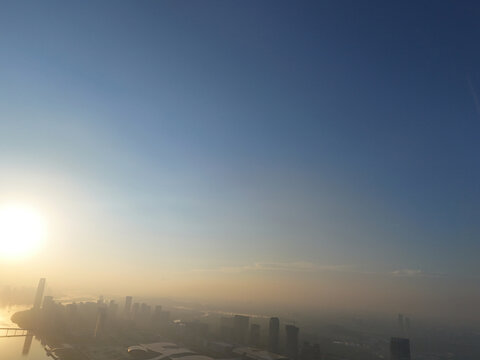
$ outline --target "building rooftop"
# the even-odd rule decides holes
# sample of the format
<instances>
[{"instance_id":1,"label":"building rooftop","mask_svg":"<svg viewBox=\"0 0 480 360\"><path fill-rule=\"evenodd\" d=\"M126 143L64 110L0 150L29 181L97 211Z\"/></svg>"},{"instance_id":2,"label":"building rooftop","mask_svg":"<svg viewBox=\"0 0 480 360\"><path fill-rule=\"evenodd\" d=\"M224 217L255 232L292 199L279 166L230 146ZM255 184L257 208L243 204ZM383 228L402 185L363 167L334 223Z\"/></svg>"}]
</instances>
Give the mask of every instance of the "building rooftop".
<instances>
[{"instance_id":1,"label":"building rooftop","mask_svg":"<svg viewBox=\"0 0 480 360\"><path fill-rule=\"evenodd\" d=\"M180 347L174 343L160 342L156 342L158 343L153 343L136 345L128 347L127 351L130 353L139 352L144 352L145 355L150 354L149 360L166 360L170 359L193 360L214 360L207 356L202 355L198 354L193 351L189 349Z\"/></svg>"},{"instance_id":2,"label":"building rooftop","mask_svg":"<svg viewBox=\"0 0 480 360\"><path fill-rule=\"evenodd\" d=\"M233 353L254 360L287 360L289 359L285 356L277 354L264 350L251 347L238 347L233 349Z\"/></svg>"}]
</instances>

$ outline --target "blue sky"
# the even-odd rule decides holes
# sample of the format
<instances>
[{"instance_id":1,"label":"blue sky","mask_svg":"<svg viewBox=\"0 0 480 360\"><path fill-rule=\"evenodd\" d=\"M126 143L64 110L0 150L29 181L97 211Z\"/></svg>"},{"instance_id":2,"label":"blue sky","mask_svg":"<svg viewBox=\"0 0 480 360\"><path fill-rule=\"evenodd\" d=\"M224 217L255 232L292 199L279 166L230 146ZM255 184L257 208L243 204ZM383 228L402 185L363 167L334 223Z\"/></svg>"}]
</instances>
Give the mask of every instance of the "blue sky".
<instances>
[{"instance_id":1,"label":"blue sky","mask_svg":"<svg viewBox=\"0 0 480 360\"><path fill-rule=\"evenodd\" d=\"M40 199L46 207L70 209L69 221L90 231L71 234L63 248L81 252L85 243L114 250L119 259L133 253L153 259L158 251L166 255L182 269L251 266L259 262L291 263L304 262L322 266L350 266L367 271L393 272L404 268L460 276L478 276L480 189L480 114L474 102L480 91L480 7L472 2L388 2L314 1L108 2L6 1L0 7L0 161L4 198ZM65 184L65 196L46 197L60 183ZM146 255L144 249L156 249Z\"/></svg>"}]
</instances>

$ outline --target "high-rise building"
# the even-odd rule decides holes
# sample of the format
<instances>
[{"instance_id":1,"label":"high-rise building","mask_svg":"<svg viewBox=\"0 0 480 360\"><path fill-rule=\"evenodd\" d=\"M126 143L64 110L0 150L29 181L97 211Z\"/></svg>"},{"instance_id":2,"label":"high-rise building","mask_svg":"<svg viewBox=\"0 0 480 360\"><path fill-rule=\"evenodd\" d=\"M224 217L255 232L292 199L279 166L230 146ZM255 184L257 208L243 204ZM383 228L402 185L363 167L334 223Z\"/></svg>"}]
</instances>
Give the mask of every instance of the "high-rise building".
<instances>
[{"instance_id":1,"label":"high-rise building","mask_svg":"<svg viewBox=\"0 0 480 360\"><path fill-rule=\"evenodd\" d=\"M316 343L313 345L312 352L312 356L313 360L317 360L321 359L322 355L321 353L320 346L318 343Z\"/></svg>"},{"instance_id":2,"label":"high-rise building","mask_svg":"<svg viewBox=\"0 0 480 360\"><path fill-rule=\"evenodd\" d=\"M72 326L77 319L78 313L78 306L76 303L66 304L65 310L66 320L69 325Z\"/></svg>"},{"instance_id":3,"label":"high-rise building","mask_svg":"<svg viewBox=\"0 0 480 360\"><path fill-rule=\"evenodd\" d=\"M233 323L233 327L234 341L237 343L241 344L245 344L247 339L247 335L249 326L249 317L241 315L235 315L234 318Z\"/></svg>"},{"instance_id":4,"label":"high-rise building","mask_svg":"<svg viewBox=\"0 0 480 360\"><path fill-rule=\"evenodd\" d=\"M392 337L390 343L390 359L393 360L409 360L411 359L410 352L410 343L409 339L403 338Z\"/></svg>"},{"instance_id":5,"label":"high-rise building","mask_svg":"<svg viewBox=\"0 0 480 360\"><path fill-rule=\"evenodd\" d=\"M97 320L96 325L94 332L94 337L97 338L102 335L105 329L106 320L107 316L107 312L105 307L100 307L98 310Z\"/></svg>"},{"instance_id":6,"label":"high-rise building","mask_svg":"<svg viewBox=\"0 0 480 360\"><path fill-rule=\"evenodd\" d=\"M141 310L142 316L149 316L151 312L151 306L145 303L142 303L141 306Z\"/></svg>"},{"instance_id":7,"label":"high-rise building","mask_svg":"<svg viewBox=\"0 0 480 360\"><path fill-rule=\"evenodd\" d=\"M409 317L405 317L405 331L407 332L407 336L410 336L408 335L410 332L410 319Z\"/></svg>"},{"instance_id":8,"label":"high-rise building","mask_svg":"<svg viewBox=\"0 0 480 360\"><path fill-rule=\"evenodd\" d=\"M233 340L233 317L222 316L220 319L220 338L224 341L228 342L232 342Z\"/></svg>"},{"instance_id":9,"label":"high-rise building","mask_svg":"<svg viewBox=\"0 0 480 360\"><path fill-rule=\"evenodd\" d=\"M125 301L124 313L126 317L129 317L130 315L132 303L133 298L131 297L133 296L126 296Z\"/></svg>"},{"instance_id":10,"label":"high-rise building","mask_svg":"<svg viewBox=\"0 0 480 360\"><path fill-rule=\"evenodd\" d=\"M250 329L250 344L255 347L259 347L260 345L260 325L258 324L251 324Z\"/></svg>"},{"instance_id":11,"label":"high-rise building","mask_svg":"<svg viewBox=\"0 0 480 360\"><path fill-rule=\"evenodd\" d=\"M313 346L307 341L305 341L302 346L300 350L299 357L300 360L313 360Z\"/></svg>"},{"instance_id":12,"label":"high-rise building","mask_svg":"<svg viewBox=\"0 0 480 360\"><path fill-rule=\"evenodd\" d=\"M269 328L268 349L270 352L274 353L278 353L279 351L279 319L276 317L272 317L271 319L270 317Z\"/></svg>"},{"instance_id":13,"label":"high-rise building","mask_svg":"<svg viewBox=\"0 0 480 360\"><path fill-rule=\"evenodd\" d=\"M55 305L55 304L54 300L52 296L45 296L43 300L42 309L46 314L50 314L54 311Z\"/></svg>"},{"instance_id":14,"label":"high-rise building","mask_svg":"<svg viewBox=\"0 0 480 360\"><path fill-rule=\"evenodd\" d=\"M108 315L110 319L112 319L116 318L118 309L118 304L113 300L112 299L109 303L108 310Z\"/></svg>"},{"instance_id":15,"label":"high-rise building","mask_svg":"<svg viewBox=\"0 0 480 360\"><path fill-rule=\"evenodd\" d=\"M404 318L402 314L398 314L398 327L401 335L402 334L403 336L404 330Z\"/></svg>"},{"instance_id":16,"label":"high-rise building","mask_svg":"<svg viewBox=\"0 0 480 360\"><path fill-rule=\"evenodd\" d=\"M131 317L135 320L137 320L139 316L140 308L140 303L136 302L138 303L134 303L132 307L132 313Z\"/></svg>"},{"instance_id":17,"label":"high-rise building","mask_svg":"<svg viewBox=\"0 0 480 360\"><path fill-rule=\"evenodd\" d=\"M293 325L287 325L285 326L286 338L286 354L290 360L297 360L298 358L298 352L299 332L299 328Z\"/></svg>"},{"instance_id":18,"label":"high-rise building","mask_svg":"<svg viewBox=\"0 0 480 360\"><path fill-rule=\"evenodd\" d=\"M307 341L305 341L302 346L299 353L299 360L319 360L322 358L321 355L320 347L319 343L311 344Z\"/></svg>"},{"instance_id":19,"label":"high-rise building","mask_svg":"<svg viewBox=\"0 0 480 360\"><path fill-rule=\"evenodd\" d=\"M33 308L38 310L41 307L43 298L43 294L44 292L46 279L45 278L41 278L39 281L38 285L37 290L34 301Z\"/></svg>"}]
</instances>

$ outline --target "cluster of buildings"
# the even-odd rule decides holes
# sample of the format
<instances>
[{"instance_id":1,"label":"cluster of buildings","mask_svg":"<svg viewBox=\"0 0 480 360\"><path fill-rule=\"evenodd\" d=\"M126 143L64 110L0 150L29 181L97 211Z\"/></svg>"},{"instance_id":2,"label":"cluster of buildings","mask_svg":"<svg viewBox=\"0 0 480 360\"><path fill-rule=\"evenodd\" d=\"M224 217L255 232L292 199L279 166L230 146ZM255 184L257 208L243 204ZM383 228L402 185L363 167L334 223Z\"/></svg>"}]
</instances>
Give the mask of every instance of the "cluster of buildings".
<instances>
[{"instance_id":1,"label":"cluster of buildings","mask_svg":"<svg viewBox=\"0 0 480 360\"><path fill-rule=\"evenodd\" d=\"M253 318L243 315L223 316L219 317L218 331L212 330L209 323L197 320L188 321L170 320L170 312L164 311L160 305L152 306L146 303L134 302L132 296L126 296L122 307L114 300L106 301L102 296L96 301L73 303L63 305L54 301L51 296L43 296L46 280L41 278L33 306L42 331L47 332L59 331L73 339L82 339L93 344L105 343L123 336L126 343L137 343L138 345L124 347L124 352L127 347L127 358L160 360L323 360L326 356L321 351L319 344L311 344L305 341L301 346L299 339L299 328L292 324L285 324L282 329L279 317L271 317L264 328ZM398 315L398 337L392 337L390 341L390 360L410 360L410 342L406 335L410 332L410 322L407 316ZM148 335L141 339L135 337L139 333ZM161 339L168 339L172 342L157 341Z\"/></svg>"},{"instance_id":2,"label":"cluster of buildings","mask_svg":"<svg viewBox=\"0 0 480 360\"><path fill-rule=\"evenodd\" d=\"M411 360L410 342L409 338L410 334L410 318L405 316L402 314L398 314L398 320L397 318L398 326L398 337L392 337L390 341L390 360Z\"/></svg>"},{"instance_id":3,"label":"cluster of buildings","mask_svg":"<svg viewBox=\"0 0 480 360\"><path fill-rule=\"evenodd\" d=\"M261 347L262 343L261 338L261 329L259 324L254 323L250 324L250 317L242 315L236 315L232 317L222 317L220 323L220 337L225 341L240 345L247 344L256 348ZM269 319L268 338L265 346L269 352L276 354L282 353L290 359L295 360L299 359L300 352L299 341L299 328L294 325L289 324L285 325L285 345L281 350L280 331L280 322L278 317L273 317ZM309 351L304 353L313 355L301 360L309 360L314 359L315 351ZM303 346L309 347L308 343ZM315 348L319 350L318 344Z\"/></svg>"}]
</instances>

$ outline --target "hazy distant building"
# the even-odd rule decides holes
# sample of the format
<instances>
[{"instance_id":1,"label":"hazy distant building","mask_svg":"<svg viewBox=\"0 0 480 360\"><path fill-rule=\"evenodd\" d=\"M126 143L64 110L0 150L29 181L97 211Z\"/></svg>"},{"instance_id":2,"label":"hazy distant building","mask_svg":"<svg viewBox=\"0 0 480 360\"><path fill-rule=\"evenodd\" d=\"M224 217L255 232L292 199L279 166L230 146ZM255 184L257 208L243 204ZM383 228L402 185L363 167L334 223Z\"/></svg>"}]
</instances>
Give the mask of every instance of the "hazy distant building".
<instances>
[{"instance_id":1,"label":"hazy distant building","mask_svg":"<svg viewBox=\"0 0 480 360\"><path fill-rule=\"evenodd\" d=\"M168 311L163 311L163 309L160 313L160 319L159 317L160 325L163 326L167 326L169 324L170 318L170 312Z\"/></svg>"},{"instance_id":2,"label":"hazy distant building","mask_svg":"<svg viewBox=\"0 0 480 360\"><path fill-rule=\"evenodd\" d=\"M273 353L278 353L279 351L279 320L277 317L274 317L270 318L269 326L268 343L268 350Z\"/></svg>"},{"instance_id":3,"label":"hazy distant building","mask_svg":"<svg viewBox=\"0 0 480 360\"><path fill-rule=\"evenodd\" d=\"M290 360L297 360L298 358L299 328L293 325L287 325L285 326L286 338L286 354Z\"/></svg>"},{"instance_id":4,"label":"hazy distant building","mask_svg":"<svg viewBox=\"0 0 480 360\"><path fill-rule=\"evenodd\" d=\"M145 303L142 303L141 306L141 312L143 317L147 317L150 316L151 312L151 306Z\"/></svg>"},{"instance_id":5,"label":"hazy distant building","mask_svg":"<svg viewBox=\"0 0 480 360\"><path fill-rule=\"evenodd\" d=\"M259 347L260 345L260 325L258 324L251 324L250 329L250 343L252 346Z\"/></svg>"},{"instance_id":6,"label":"hazy distant building","mask_svg":"<svg viewBox=\"0 0 480 360\"><path fill-rule=\"evenodd\" d=\"M98 312L96 324L94 332L94 337L97 338L103 334L105 330L107 315L106 308L102 307L98 308Z\"/></svg>"},{"instance_id":7,"label":"hazy distant building","mask_svg":"<svg viewBox=\"0 0 480 360\"><path fill-rule=\"evenodd\" d=\"M320 345L317 343L315 343L312 348L312 359L314 360L318 360L322 358L321 350L320 349Z\"/></svg>"},{"instance_id":8,"label":"hazy distant building","mask_svg":"<svg viewBox=\"0 0 480 360\"><path fill-rule=\"evenodd\" d=\"M40 309L41 305L42 305L43 295L44 292L46 279L45 278L41 278L39 281L35 297L33 307L35 309Z\"/></svg>"},{"instance_id":9,"label":"hazy distant building","mask_svg":"<svg viewBox=\"0 0 480 360\"><path fill-rule=\"evenodd\" d=\"M405 317L405 330L407 333L407 335L410 331L410 319L409 317Z\"/></svg>"},{"instance_id":10,"label":"hazy distant building","mask_svg":"<svg viewBox=\"0 0 480 360\"><path fill-rule=\"evenodd\" d=\"M411 359L410 352L410 343L409 339L392 337L390 343L390 360L409 360Z\"/></svg>"},{"instance_id":11,"label":"hazy distant building","mask_svg":"<svg viewBox=\"0 0 480 360\"><path fill-rule=\"evenodd\" d=\"M184 323L184 335L186 340L191 344L199 346L203 346L207 337L208 337L209 328L208 324L201 322L197 321L188 322Z\"/></svg>"},{"instance_id":12,"label":"hazy distant building","mask_svg":"<svg viewBox=\"0 0 480 360\"><path fill-rule=\"evenodd\" d=\"M224 341L230 342L233 341L233 317L222 316L220 319L220 338Z\"/></svg>"},{"instance_id":13,"label":"hazy distant building","mask_svg":"<svg viewBox=\"0 0 480 360\"><path fill-rule=\"evenodd\" d=\"M125 300L124 313L126 317L129 317L130 315L132 303L133 298L131 297L133 296L126 296Z\"/></svg>"},{"instance_id":14,"label":"hazy distant building","mask_svg":"<svg viewBox=\"0 0 480 360\"><path fill-rule=\"evenodd\" d=\"M404 318L402 314L398 314L398 328L400 332L400 334L402 334L403 336L404 330Z\"/></svg>"},{"instance_id":15,"label":"hazy distant building","mask_svg":"<svg viewBox=\"0 0 480 360\"><path fill-rule=\"evenodd\" d=\"M134 303L132 307L132 317L133 319L137 319L139 314L140 306L140 304L138 303Z\"/></svg>"},{"instance_id":16,"label":"hazy distant building","mask_svg":"<svg viewBox=\"0 0 480 360\"><path fill-rule=\"evenodd\" d=\"M45 296L43 300L42 309L45 313L50 313L54 310L55 304L55 303L52 296Z\"/></svg>"},{"instance_id":17,"label":"hazy distant building","mask_svg":"<svg viewBox=\"0 0 480 360\"><path fill-rule=\"evenodd\" d=\"M70 324L76 319L78 311L78 307L76 303L71 303L66 305L65 310L66 318L67 320Z\"/></svg>"},{"instance_id":18,"label":"hazy distant building","mask_svg":"<svg viewBox=\"0 0 480 360\"><path fill-rule=\"evenodd\" d=\"M320 360L321 358L320 347L318 343L312 345L307 341L305 341L302 346L300 350L299 357L300 360Z\"/></svg>"},{"instance_id":19,"label":"hazy distant building","mask_svg":"<svg viewBox=\"0 0 480 360\"><path fill-rule=\"evenodd\" d=\"M235 315L233 321L233 329L234 341L237 343L241 344L245 344L246 342L249 326L249 317L241 315Z\"/></svg>"},{"instance_id":20,"label":"hazy distant building","mask_svg":"<svg viewBox=\"0 0 480 360\"><path fill-rule=\"evenodd\" d=\"M112 300L109 302L108 311L108 315L110 319L113 319L117 317L118 305L114 300Z\"/></svg>"}]
</instances>

